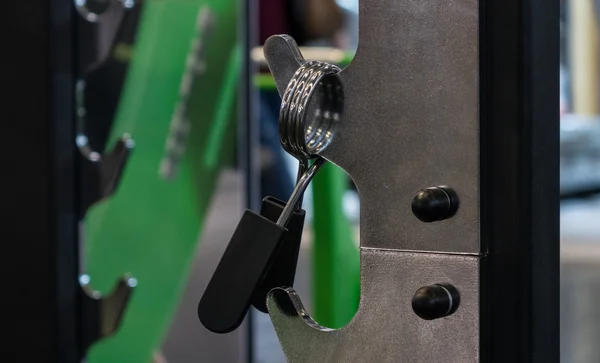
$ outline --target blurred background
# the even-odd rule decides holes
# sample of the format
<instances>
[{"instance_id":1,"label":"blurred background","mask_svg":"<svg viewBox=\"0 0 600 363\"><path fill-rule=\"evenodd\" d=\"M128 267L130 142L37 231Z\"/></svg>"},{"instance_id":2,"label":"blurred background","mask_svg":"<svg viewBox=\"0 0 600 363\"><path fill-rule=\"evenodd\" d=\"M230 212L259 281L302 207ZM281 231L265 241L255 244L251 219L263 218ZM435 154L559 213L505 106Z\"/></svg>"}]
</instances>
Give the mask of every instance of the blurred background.
<instances>
[{"instance_id":1,"label":"blurred background","mask_svg":"<svg viewBox=\"0 0 600 363\"><path fill-rule=\"evenodd\" d=\"M593 312L593 306L600 296L600 228L598 222L600 218L600 152L599 83L598 20L600 13L600 0L563 0L561 4L561 64L560 68L561 154L560 168L561 182L561 349L563 362L600 362L600 348L597 343L600 336L598 315Z\"/></svg>"},{"instance_id":2,"label":"blurred background","mask_svg":"<svg viewBox=\"0 0 600 363\"><path fill-rule=\"evenodd\" d=\"M206 331L197 319L196 306L246 206L258 210L262 198L269 195L286 201L293 189L298 161L283 152L278 139L278 113L280 101L260 48L269 35L285 33L295 37L307 57L347 66L358 46L358 0L255 0L255 5L247 9L240 0L167 0L119 1L123 5L102 10L102 1L76 1L81 17L79 68L87 86L80 96L85 105L84 133L95 150L109 147L123 133L132 134L137 144L115 197L93 207L86 216L83 230L85 269L99 291L109 290L115 277L130 271L138 280L137 290L126 313L122 328L115 336L93 346L88 357L91 363L124 362L237 362L280 363L286 362L268 317L254 310L242 329L230 335L215 335ZM600 297L600 127L599 28L600 0L561 0L561 91L561 214L562 270L561 287L562 360L567 363L600 363L600 319L594 308ZM359 201L354 186L343 172L329 165L316 177L304 201L307 216L295 286L312 315L323 325L333 328L344 326L356 312L359 296L358 235Z\"/></svg>"}]
</instances>

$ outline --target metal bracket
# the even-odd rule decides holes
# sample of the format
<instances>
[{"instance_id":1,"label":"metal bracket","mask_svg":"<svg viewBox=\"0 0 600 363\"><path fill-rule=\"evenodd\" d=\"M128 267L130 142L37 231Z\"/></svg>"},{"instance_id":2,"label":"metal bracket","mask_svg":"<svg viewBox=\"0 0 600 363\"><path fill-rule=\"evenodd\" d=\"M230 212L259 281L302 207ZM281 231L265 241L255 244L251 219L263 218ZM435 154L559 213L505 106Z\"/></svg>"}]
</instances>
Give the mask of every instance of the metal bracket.
<instances>
[{"instance_id":1,"label":"metal bracket","mask_svg":"<svg viewBox=\"0 0 600 363\"><path fill-rule=\"evenodd\" d=\"M81 274L79 278L81 289L80 294L82 322L83 353L87 350L93 343L114 333L119 326L133 289L137 284L137 280L130 276L125 276L117 282L111 294L104 296L90 287L90 277L86 274ZM81 206L83 216L91 206L113 195L118 185L134 144L132 139L127 135L120 139L110 153L102 155L92 150L85 144L81 144L84 136L80 134L77 141L82 155L83 163L82 175L83 179Z\"/></svg>"},{"instance_id":2,"label":"metal bracket","mask_svg":"<svg viewBox=\"0 0 600 363\"><path fill-rule=\"evenodd\" d=\"M99 292L94 290L89 286L90 280L89 276L84 274L80 276L82 312L82 343L83 351L87 351L92 344L115 333L119 326L128 303L131 296L132 290L137 284L137 280L131 276L126 276L119 280L112 292L107 296L102 296Z\"/></svg>"},{"instance_id":3,"label":"metal bracket","mask_svg":"<svg viewBox=\"0 0 600 363\"><path fill-rule=\"evenodd\" d=\"M357 314L347 326L339 330L326 329L313 321L292 289L276 289L269 294L268 305L274 326L289 362L430 362L434 361L479 362L479 335L480 264L484 249L480 240L479 187L479 105L478 2L471 0L432 2L360 0L360 45L353 62L340 73L344 86L345 110L331 145L321 155L346 171L356 184L361 200L361 302ZM437 283L450 283L460 291L462 302L456 313L443 319L425 320L418 317L411 307L411 299L418 288ZM452 218L432 223L421 222L412 214L411 203L416 193L426 188L448 185L457 193L461 206ZM265 55L280 94L284 91L293 74L305 61L293 38L284 35L271 37L265 44Z\"/></svg>"},{"instance_id":4,"label":"metal bracket","mask_svg":"<svg viewBox=\"0 0 600 363\"><path fill-rule=\"evenodd\" d=\"M119 139L111 152L101 156L98 152L91 150L87 144L79 144L83 160L82 181L83 186L82 188L81 209L84 215L92 205L113 195L116 190L129 157L134 145L134 141L127 134ZM77 142L83 142L84 136L80 135Z\"/></svg>"},{"instance_id":5,"label":"metal bracket","mask_svg":"<svg viewBox=\"0 0 600 363\"><path fill-rule=\"evenodd\" d=\"M90 143L86 128L88 112L86 106L86 81L82 79L76 83L75 91L77 120L76 125L76 144L80 153L81 166L80 215L84 217L91 206L110 197L115 193L135 143L128 134L124 134L116 143L111 151L106 153L102 150L95 150ZM137 284L137 280L130 276L125 276L116 283L112 293L104 296L90 287L90 276L84 273L79 276L81 288L79 292L81 305L82 352L84 355L92 344L113 334L119 327L133 290ZM97 64L96 69L107 60L103 59ZM102 140L101 146L104 150L106 140Z\"/></svg>"}]
</instances>

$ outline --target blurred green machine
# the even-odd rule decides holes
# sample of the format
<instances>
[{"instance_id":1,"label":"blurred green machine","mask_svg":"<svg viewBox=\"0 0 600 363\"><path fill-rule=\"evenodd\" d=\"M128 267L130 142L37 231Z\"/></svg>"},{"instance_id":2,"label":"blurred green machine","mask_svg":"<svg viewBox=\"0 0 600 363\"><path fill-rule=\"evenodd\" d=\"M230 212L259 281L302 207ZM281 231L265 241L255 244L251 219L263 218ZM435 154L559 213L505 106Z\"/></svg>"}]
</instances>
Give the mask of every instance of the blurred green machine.
<instances>
[{"instance_id":1,"label":"blurred green machine","mask_svg":"<svg viewBox=\"0 0 600 363\"><path fill-rule=\"evenodd\" d=\"M241 70L242 55L236 38L238 9L238 0L149 0L144 2L134 49L118 44L110 55L130 64L110 139L115 142L123 133L131 134L136 144L115 196L91 209L85 219L85 272L91 276L93 288L108 293L115 279L130 272L138 282L121 326L116 335L94 345L88 353L88 363L149 362L160 347L186 284L197 243L221 166L230 165L234 157L237 87ZM334 328L344 326L357 310L359 295L359 256L351 227L342 210L342 196L347 187L347 176L333 165L327 165L314 181L315 213L314 219L313 310L321 324ZM264 91L273 88L272 78L259 76L259 88Z\"/></svg>"},{"instance_id":2,"label":"blurred green machine","mask_svg":"<svg viewBox=\"0 0 600 363\"><path fill-rule=\"evenodd\" d=\"M131 134L136 143L116 195L90 211L85 221L85 267L95 289L107 293L115 279L130 272L138 281L121 327L116 335L93 346L87 355L90 363L149 363L154 351L159 349L186 283L201 227L214 189L220 166L229 164L234 157L237 85L241 67L241 55L236 41L237 0L145 0L134 49L116 46L111 56L131 61L110 140L114 141L123 133Z\"/></svg>"}]
</instances>

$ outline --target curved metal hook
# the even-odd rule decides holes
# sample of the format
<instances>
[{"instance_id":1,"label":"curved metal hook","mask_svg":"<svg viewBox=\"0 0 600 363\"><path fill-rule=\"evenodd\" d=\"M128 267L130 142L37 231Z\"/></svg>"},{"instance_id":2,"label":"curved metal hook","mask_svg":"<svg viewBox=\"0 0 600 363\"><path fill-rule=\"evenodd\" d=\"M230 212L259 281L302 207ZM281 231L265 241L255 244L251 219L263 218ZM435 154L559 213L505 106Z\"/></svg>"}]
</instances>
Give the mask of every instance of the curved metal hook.
<instances>
[{"instance_id":1,"label":"curved metal hook","mask_svg":"<svg viewBox=\"0 0 600 363\"><path fill-rule=\"evenodd\" d=\"M76 9L82 18L89 22L93 23L98 22L102 15L106 13L109 9L116 2L121 3L124 9L129 9L135 7L135 0L119 0L115 1L111 0L74 0L74 4Z\"/></svg>"},{"instance_id":2,"label":"curved metal hook","mask_svg":"<svg viewBox=\"0 0 600 363\"><path fill-rule=\"evenodd\" d=\"M129 134L124 134L116 144L111 152L106 155L92 149L85 131L86 119L86 110L84 101L85 97L85 80L79 80L76 85L76 101L77 127L76 144L82 156L87 162L84 170L85 188L89 187L91 194L84 196L83 201L84 201L83 208L84 213L93 204L112 195L116 189L118 185L131 151L136 144Z\"/></svg>"},{"instance_id":3,"label":"curved metal hook","mask_svg":"<svg viewBox=\"0 0 600 363\"><path fill-rule=\"evenodd\" d=\"M269 293L267 299L267 306L269 314L282 347L288 361L292 363L327 362L352 362L341 356L338 351L346 347L346 336L342 333L345 329L335 330L321 326L310 317L294 288L275 288Z\"/></svg>"},{"instance_id":4,"label":"curved metal hook","mask_svg":"<svg viewBox=\"0 0 600 363\"><path fill-rule=\"evenodd\" d=\"M95 342L114 334L120 325L127 305L131 296L133 288L137 285L137 280L130 276L126 276L119 280L110 294L103 296L97 291L93 290L90 286L90 277L84 274L79 277L81 288L82 313L83 331L83 347L86 350Z\"/></svg>"},{"instance_id":5,"label":"curved metal hook","mask_svg":"<svg viewBox=\"0 0 600 363\"><path fill-rule=\"evenodd\" d=\"M82 186L80 213L83 218L90 207L100 201L113 195L120 182L124 169L134 146L134 142L128 134L124 134L116 143L112 150L108 152L94 150L86 133L87 120L86 95L86 81L83 77L75 84L76 128L76 137L75 141L82 158L81 182ZM137 280L130 276L125 276L116 283L112 292L104 296L90 287L90 277L86 274L80 274L79 279L81 287L80 293L82 330L83 355L93 343L113 334L119 327L132 293L133 287L137 286ZM102 14L106 13L117 1L109 0L75 0L77 11L87 20L91 22L97 22ZM102 59L90 67L87 76L98 70L102 65L106 64L106 59ZM126 11L135 5L135 0L118 0ZM103 139L101 148L104 148L107 140ZM123 17L118 28L122 29ZM110 124L106 124L106 128L110 130ZM111 44L117 40L116 35Z\"/></svg>"},{"instance_id":6,"label":"curved metal hook","mask_svg":"<svg viewBox=\"0 0 600 363\"><path fill-rule=\"evenodd\" d=\"M86 91L90 77L95 76L91 79L96 81L99 77L103 77L103 73L99 73L107 63L108 58L101 58L86 69L85 73L77 82L75 86L76 128L76 144L81 154L85 159L94 163L99 163L103 161L102 151L97 151L92 146L86 130L88 111L86 105ZM127 10L132 8L136 5L136 0L95 0L91 3L90 0L74 0L78 9L88 9L87 5L95 4L95 8L99 8L100 4L105 4L106 9L116 2L122 3L123 9ZM114 49L119 39L119 34L122 33L127 17L123 16L120 20L116 30L111 41L111 49ZM121 139L127 149L133 148L133 141L126 133ZM112 154L121 148L118 144ZM138 6L137 13L140 10ZM103 139L101 142L106 143ZM104 144L100 147L104 148Z\"/></svg>"},{"instance_id":7,"label":"curved metal hook","mask_svg":"<svg viewBox=\"0 0 600 363\"><path fill-rule=\"evenodd\" d=\"M129 276L124 277L118 281L111 294L104 296L90 287L90 276L82 273L79 278L81 289L81 310L83 353L87 350L93 343L111 335L118 329L132 293L132 289L137 285L137 280ZM88 144L79 145L82 140L78 136L78 143L85 159L83 166L83 190L81 199L82 203L81 208L83 216L91 206L113 194L119 183L124 168L134 144L132 139L128 135L124 135L116 144L112 151L105 155L92 151Z\"/></svg>"},{"instance_id":8,"label":"curved metal hook","mask_svg":"<svg viewBox=\"0 0 600 363\"><path fill-rule=\"evenodd\" d=\"M286 325L291 329L293 324L293 330L296 331L304 329L307 327L318 332L332 332L336 329L330 329L320 325L310 317L296 291L292 288L275 288L268 294L267 303L267 307L272 319Z\"/></svg>"},{"instance_id":9,"label":"curved metal hook","mask_svg":"<svg viewBox=\"0 0 600 363\"><path fill-rule=\"evenodd\" d=\"M85 94L86 84L85 80L81 79L76 83L75 95L77 120L76 125L76 144L78 147L82 156L86 159L93 162L100 162L102 158L100 153L93 150L89 143L89 140L86 134L85 129L87 110L85 106Z\"/></svg>"},{"instance_id":10,"label":"curved metal hook","mask_svg":"<svg viewBox=\"0 0 600 363\"><path fill-rule=\"evenodd\" d=\"M103 158L101 153L93 149L89 142L89 139L86 133L85 128L87 120L87 110L85 106L85 94L86 84L85 80L81 79L76 84L75 96L76 102L76 113L77 117L76 136L76 144L78 147L82 156L86 159L93 162L101 162ZM134 143L129 134L124 134L121 139L127 148L131 150L134 146Z\"/></svg>"},{"instance_id":11,"label":"curved metal hook","mask_svg":"<svg viewBox=\"0 0 600 363\"><path fill-rule=\"evenodd\" d=\"M274 327L288 362L295 363L379 362L383 363L414 362L478 362L472 358L477 355L479 347L478 332L480 328L477 273L479 261L477 257L469 256L415 253L362 248L361 253L361 302L355 317L345 327L335 330L322 327L309 315L296 292L290 288L274 288L267 297L267 307ZM460 308L452 315L442 319L424 320L415 314L411 305L413 294L423 285L440 281L452 282L460 287L462 296Z\"/></svg>"}]
</instances>

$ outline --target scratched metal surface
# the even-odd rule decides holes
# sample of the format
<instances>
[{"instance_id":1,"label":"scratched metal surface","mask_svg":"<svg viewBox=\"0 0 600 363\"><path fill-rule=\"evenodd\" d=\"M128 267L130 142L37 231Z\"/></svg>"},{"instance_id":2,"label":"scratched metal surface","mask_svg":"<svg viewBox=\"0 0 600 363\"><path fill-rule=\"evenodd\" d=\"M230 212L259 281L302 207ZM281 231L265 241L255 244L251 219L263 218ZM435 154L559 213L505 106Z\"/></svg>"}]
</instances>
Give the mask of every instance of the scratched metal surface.
<instances>
[{"instance_id":1,"label":"scratched metal surface","mask_svg":"<svg viewBox=\"0 0 600 363\"><path fill-rule=\"evenodd\" d=\"M359 47L353 62L340 73L344 85L345 109L331 145L321 155L344 169L356 183L361 198L361 304L355 317L345 328L333 330L318 326L303 307L300 298L293 289L275 290L269 296L269 310L274 326L289 362L479 362L479 265L481 248L479 234L479 107L478 2L473 0L360 0ZM434 283L452 283L460 290L462 302L457 312L449 317L432 321L421 320L412 312L411 299L417 288ZM458 192L461 204L457 215L446 221L427 224L416 220L411 211L411 199L420 189L447 184ZM286 36L276 36L265 43L265 55L281 94L299 65L305 62L293 40Z\"/></svg>"},{"instance_id":2,"label":"scratched metal surface","mask_svg":"<svg viewBox=\"0 0 600 363\"><path fill-rule=\"evenodd\" d=\"M348 362L409 363L453 362L460 363L479 362L479 309L478 294L479 258L474 256L413 253L372 249L362 249L362 295L360 307L354 319L345 327L339 330L330 330L318 326L310 318L293 290L276 290L269 295L268 305L272 321L289 363L305 363L314 362L327 363ZM422 320L412 312L411 301L414 292L422 286L445 282L454 284L461 291L461 303L456 313L446 318L430 321Z\"/></svg>"},{"instance_id":3,"label":"scratched metal surface","mask_svg":"<svg viewBox=\"0 0 600 363\"><path fill-rule=\"evenodd\" d=\"M479 107L478 2L473 0L426 1L404 0L360 0L359 45L354 61L341 73L345 90L345 109L332 144L322 155L346 170L357 185L361 200L361 246L388 249L472 253L480 253L479 226ZM454 218L438 223L421 223L413 216L410 207L412 198L419 189L447 184L458 192L462 205ZM287 37L276 37L265 43L265 53L280 92L284 90L303 57Z\"/></svg>"},{"instance_id":4,"label":"scratched metal surface","mask_svg":"<svg viewBox=\"0 0 600 363\"><path fill-rule=\"evenodd\" d=\"M479 362L479 257L481 250L479 232L479 106L478 2L473 0L360 0L359 47L353 62L340 73L344 86L345 108L332 143L321 155L345 170L356 183L361 201L361 304L355 317L345 328L333 330L318 326L303 307L300 298L293 289L271 291L268 302L271 318L289 363L321 362ZM411 299L417 288L436 283L452 283L460 290L462 302L457 312L449 317L432 321L420 320L412 310ZM448 185L458 193L461 205L457 215L446 221L427 224L416 220L411 211L411 199L421 188ZM293 40L286 36L276 36L265 43L265 54L279 92L283 93L294 72L304 60Z\"/></svg>"}]
</instances>

